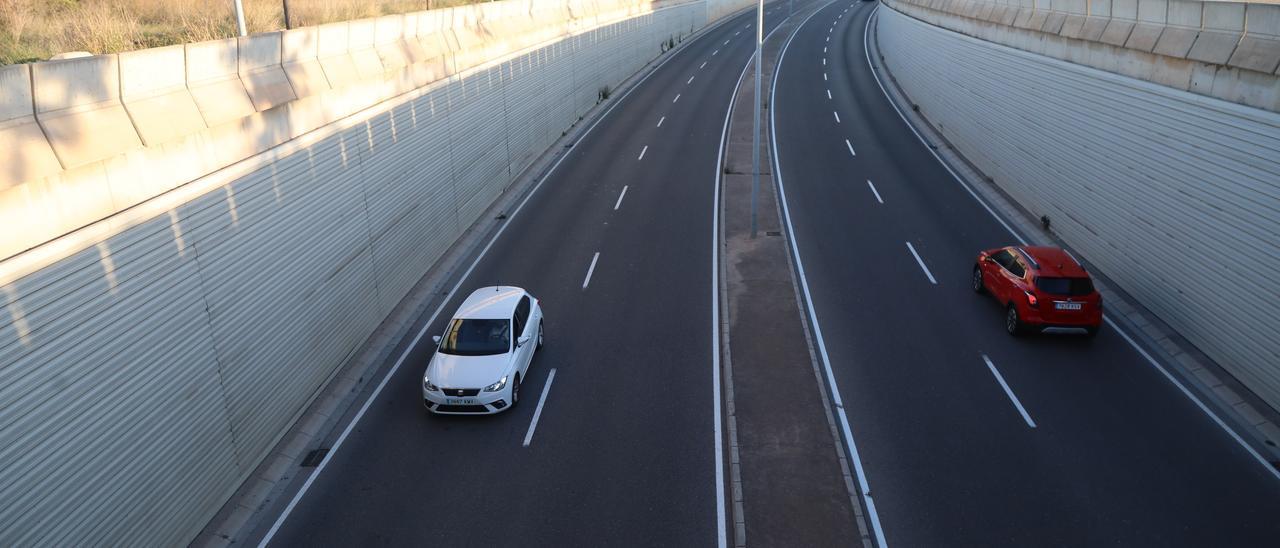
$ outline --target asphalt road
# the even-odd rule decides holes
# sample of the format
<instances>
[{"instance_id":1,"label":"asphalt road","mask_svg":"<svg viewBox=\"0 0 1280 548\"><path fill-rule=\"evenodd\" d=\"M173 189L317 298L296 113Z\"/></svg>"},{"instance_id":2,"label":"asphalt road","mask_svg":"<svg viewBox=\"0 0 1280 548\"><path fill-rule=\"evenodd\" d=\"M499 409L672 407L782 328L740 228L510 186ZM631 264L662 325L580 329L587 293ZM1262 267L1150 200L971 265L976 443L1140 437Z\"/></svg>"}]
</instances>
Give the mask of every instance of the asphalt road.
<instances>
[{"instance_id":1,"label":"asphalt road","mask_svg":"<svg viewBox=\"0 0 1280 548\"><path fill-rule=\"evenodd\" d=\"M1100 546L1275 546L1280 536L1280 482L1108 326L1093 341L1067 334L1013 339L1004 333L999 305L966 286L977 251L1017 242L931 155L895 112L872 77L864 51L864 27L876 3L841 1L828 6L800 29L782 59L774 103L780 171L816 314L889 546ZM993 372L998 371L1010 390L1005 390Z\"/></svg>"},{"instance_id":2,"label":"asphalt road","mask_svg":"<svg viewBox=\"0 0 1280 548\"><path fill-rule=\"evenodd\" d=\"M697 37L637 87L580 142L521 209L427 332L440 333L450 313L475 288L496 284L524 286L540 299L545 313L546 345L536 356L517 408L493 417L435 417L425 412L420 397L420 377L434 349L425 336L273 537L272 545L628 546L713 545L717 542L717 492L712 370L712 218L715 174L723 120L735 82L752 50L754 16L743 14ZM551 369L557 370L529 446L522 446ZM779 10L766 18L769 29L786 15ZM596 253L600 255L588 283L586 274Z\"/></svg>"}]
</instances>

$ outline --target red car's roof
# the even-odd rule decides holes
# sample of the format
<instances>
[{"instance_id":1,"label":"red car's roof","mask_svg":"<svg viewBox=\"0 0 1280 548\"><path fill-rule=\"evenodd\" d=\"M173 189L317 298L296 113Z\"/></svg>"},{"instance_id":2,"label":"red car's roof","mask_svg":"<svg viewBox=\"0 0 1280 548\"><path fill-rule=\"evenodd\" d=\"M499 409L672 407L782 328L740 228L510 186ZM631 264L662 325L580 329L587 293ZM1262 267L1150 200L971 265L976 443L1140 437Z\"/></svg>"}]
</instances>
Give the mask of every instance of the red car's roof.
<instances>
[{"instance_id":1,"label":"red car's roof","mask_svg":"<svg viewBox=\"0 0 1280 548\"><path fill-rule=\"evenodd\" d=\"M1090 277L1084 269L1069 253L1057 247L1039 246L1025 246L1019 248L1027 253L1039 266L1035 267L1041 276L1058 277Z\"/></svg>"}]
</instances>

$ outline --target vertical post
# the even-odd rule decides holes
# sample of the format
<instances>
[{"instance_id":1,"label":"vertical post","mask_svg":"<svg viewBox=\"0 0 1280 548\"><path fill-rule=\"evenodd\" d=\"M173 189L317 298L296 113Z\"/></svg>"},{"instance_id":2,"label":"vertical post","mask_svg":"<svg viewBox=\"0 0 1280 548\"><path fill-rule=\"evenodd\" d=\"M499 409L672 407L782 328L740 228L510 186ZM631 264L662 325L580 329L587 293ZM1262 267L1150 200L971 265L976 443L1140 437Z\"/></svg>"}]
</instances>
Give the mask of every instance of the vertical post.
<instances>
[{"instance_id":1,"label":"vertical post","mask_svg":"<svg viewBox=\"0 0 1280 548\"><path fill-rule=\"evenodd\" d=\"M239 36L247 36L247 32L244 17L242 0L234 0L234 8L236 19Z\"/></svg>"},{"instance_id":2,"label":"vertical post","mask_svg":"<svg viewBox=\"0 0 1280 548\"><path fill-rule=\"evenodd\" d=\"M755 70L752 145L752 165L751 220L751 239L757 238L758 230L758 202L760 171L760 131L761 109L762 50L764 13L764 0L759 0L757 7L757 30L755 56Z\"/></svg>"},{"instance_id":3,"label":"vertical post","mask_svg":"<svg viewBox=\"0 0 1280 548\"><path fill-rule=\"evenodd\" d=\"M282 0L284 22L286 30L293 28L291 23L290 12L290 4L289 0Z\"/></svg>"}]
</instances>

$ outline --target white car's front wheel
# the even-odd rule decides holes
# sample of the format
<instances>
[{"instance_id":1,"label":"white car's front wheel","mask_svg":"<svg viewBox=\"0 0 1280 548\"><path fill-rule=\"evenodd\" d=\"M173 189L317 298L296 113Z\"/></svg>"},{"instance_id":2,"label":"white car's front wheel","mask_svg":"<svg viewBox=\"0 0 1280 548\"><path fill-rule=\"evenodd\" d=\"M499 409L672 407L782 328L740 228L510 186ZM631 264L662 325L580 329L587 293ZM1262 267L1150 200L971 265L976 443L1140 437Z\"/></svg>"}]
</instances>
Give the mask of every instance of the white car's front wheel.
<instances>
[{"instance_id":1,"label":"white car's front wheel","mask_svg":"<svg viewBox=\"0 0 1280 548\"><path fill-rule=\"evenodd\" d=\"M539 329L537 337L537 348L543 348L543 324L540 320Z\"/></svg>"},{"instance_id":2,"label":"white car's front wheel","mask_svg":"<svg viewBox=\"0 0 1280 548\"><path fill-rule=\"evenodd\" d=\"M515 374L511 390L511 407L517 404L519 400L520 378L519 374Z\"/></svg>"}]
</instances>

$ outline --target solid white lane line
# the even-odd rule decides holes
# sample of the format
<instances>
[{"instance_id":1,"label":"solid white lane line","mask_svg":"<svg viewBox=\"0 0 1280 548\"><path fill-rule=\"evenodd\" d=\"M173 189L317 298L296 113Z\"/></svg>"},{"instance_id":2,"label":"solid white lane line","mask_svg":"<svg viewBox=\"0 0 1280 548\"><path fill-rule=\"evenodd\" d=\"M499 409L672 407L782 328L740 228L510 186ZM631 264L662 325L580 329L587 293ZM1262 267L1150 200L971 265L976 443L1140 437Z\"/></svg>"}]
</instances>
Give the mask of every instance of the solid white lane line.
<instances>
[{"instance_id":1,"label":"solid white lane line","mask_svg":"<svg viewBox=\"0 0 1280 548\"><path fill-rule=\"evenodd\" d=\"M570 155L566 154L559 157L518 204L505 223L500 226L447 293L444 298L397 359L342 431L320 463L315 467L258 544L258 548L266 548L322 472L338 452L347 438L385 388L392 377L399 370L455 294L467 281L469 276L531 199L558 168ZM639 87L677 55L667 57L630 87L583 132L579 140L584 139ZM723 530L723 503L721 499L720 524ZM721 530L720 546L724 547L724 534ZM723 493L723 481L717 485L719 491ZM717 463L722 459L722 453L717 452ZM683 45L675 53L684 52ZM717 444L719 438L717 429Z\"/></svg>"},{"instance_id":2,"label":"solid white lane line","mask_svg":"<svg viewBox=\"0 0 1280 548\"><path fill-rule=\"evenodd\" d=\"M661 126L665 120L665 116L662 116L656 126L657 127L661 127Z\"/></svg>"},{"instance_id":3,"label":"solid white lane line","mask_svg":"<svg viewBox=\"0 0 1280 548\"><path fill-rule=\"evenodd\" d=\"M618 210L628 190L628 186L625 184L615 204L614 211Z\"/></svg>"},{"instance_id":4,"label":"solid white lane line","mask_svg":"<svg viewBox=\"0 0 1280 548\"><path fill-rule=\"evenodd\" d=\"M839 112L833 111L833 115L835 119L836 123L841 123L841 121L838 115L838 113Z\"/></svg>"},{"instance_id":5,"label":"solid white lane line","mask_svg":"<svg viewBox=\"0 0 1280 548\"><path fill-rule=\"evenodd\" d=\"M703 69L707 65L707 61L705 61L700 65L699 69Z\"/></svg>"},{"instance_id":6,"label":"solid white lane line","mask_svg":"<svg viewBox=\"0 0 1280 548\"><path fill-rule=\"evenodd\" d=\"M583 282L581 287L585 290L588 286L599 258L601 252L595 252L592 260Z\"/></svg>"},{"instance_id":7,"label":"solid white lane line","mask_svg":"<svg viewBox=\"0 0 1280 548\"><path fill-rule=\"evenodd\" d=\"M679 94L677 94L673 99L672 103L673 103L677 102L681 95Z\"/></svg>"},{"instance_id":8,"label":"solid white lane line","mask_svg":"<svg viewBox=\"0 0 1280 548\"><path fill-rule=\"evenodd\" d=\"M686 84L692 84L690 83L694 80L695 76L692 76L687 80Z\"/></svg>"},{"instance_id":9,"label":"solid white lane line","mask_svg":"<svg viewBox=\"0 0 1280 548\"><path fill-rule=\"evenodd\" d=\"M829 89L827 89L826 92L828 99L830 100L833 98L831 93Z\"/></svg>"},{"instance_id":10,"label":"solid white lane line","mask_svg":"<svg viewBox=\"0 0 1280 548\"><path fill-rule=\"evenodd\" d=\"M846 145L848 149L852 156L856 157L856 153L849 140L845 138Z\"/></svg>"},{"instance_id":11,"label":"solid white lane line","mask_svg":"<svg viewBox=\"0 0 1280 548\"><path fill-rule=\"evenodd\" d=\"M647 145L645 145L639 155L637 159L638 161L643 159L644 156L647 151Z\"/></svg>"},{"instance_id":12,"label":"solid white lane line","mask_svg":"<svg viewBox=\"0 0 1280 548\"><path fill-rule=\"evenodd\" d=\"M530 444L536 429L538 422L556 373L556 369L552 368L549 373L533 416L522 445L524 447L528 447Z\"/></svg>"},{"instance_id":13,"label":"solid white lane line","mask_svg":"<svg viewBox=\"0 0 1280 548\"><path fill-rule=\"evenodd\" d=\"M845 410L822 333L805 272L789 209L784 182L780 167L780 153L776 136L776 108L770 108L769 130L772 147L773 172L776 178L785 221L787 225L787 236L795 262L808 314L818 348L828 386L831 392L831 401L840 420L843 438L854 466L860 491L866 506L867 516L876 538L876 545L882 548L888 547L873 496ZM783 63L790 44L799 31L817 12L815 11L798 26L793 31L784 45L775 68L769 94L770 105L775 104L777 84Z\"/></svg>"},{"instance_id":14,"label":"solid white lane line","mask_svg":"<svg viewBox=\"0 0 1280 548\"><path fill-rule=\"evenodd\" d=\"M878 192L871 180L867 180L867 184L868 184L875 197L880 204L883 204L884 202ZM625 193L625 188L624 191Z\"/></svg>"},{"instance_id":15,"label":"solid white lane line","mask_svg":"<svg viewBox=\"0 0 1280 548\"><path fill-rule=\"evenodd\" d=\"M1036 424L1025 409L1017 397L1010 388L998 370L994 365L987 355L983 354L982 357L986 364L1009 398L1015 406L1029 427L1036 428Z\"/></svg>"},{"instance_id":16,"label":"solid white lane line","mask_svg":"<svg viewBox=\"0 0 1280 548\"><path fill-rule=\"evenodd\" d=\"M928 278L931 283L935 285L937 284L936 280L917 252L914 247L910 242L906 242L907 246L917 262Z\"/></svg>"}]
</instances>

